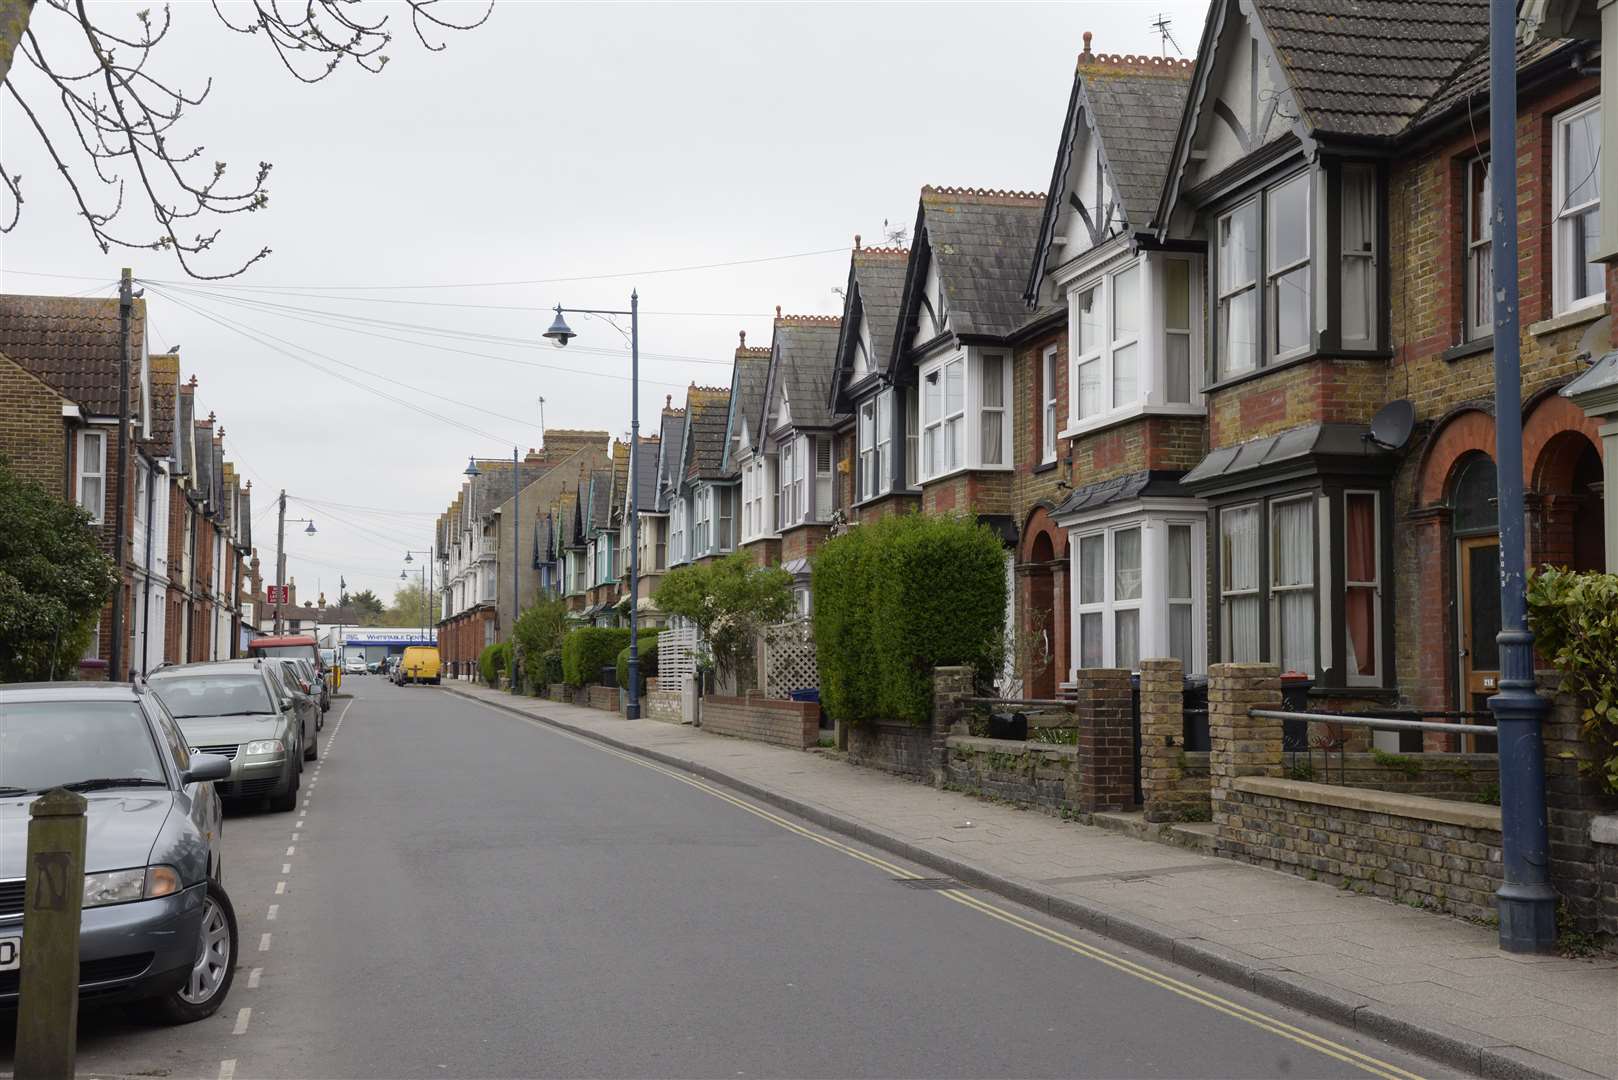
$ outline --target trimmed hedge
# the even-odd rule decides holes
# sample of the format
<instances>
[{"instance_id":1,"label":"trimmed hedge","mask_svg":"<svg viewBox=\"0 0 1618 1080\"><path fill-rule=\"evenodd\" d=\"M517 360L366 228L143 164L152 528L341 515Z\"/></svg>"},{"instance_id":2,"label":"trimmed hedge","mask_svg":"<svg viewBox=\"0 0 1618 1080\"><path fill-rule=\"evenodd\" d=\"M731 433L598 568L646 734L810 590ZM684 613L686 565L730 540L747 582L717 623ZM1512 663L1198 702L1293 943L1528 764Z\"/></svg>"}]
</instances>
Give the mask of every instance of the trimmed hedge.
<instances>
[{"instance_id":1,"label":"trimmed hedge","mask_svg":"<svg viewBox=\"0 0 1618 1080\"><path fill-rule=\"evenodd\" d=\"M1582 572L1547 566L1530 573L1527 596L1529 618L1539 654L1548 658L1562 675L1561 690L1579 701L1581 732L1596 756L1590 768L1608 792L1618 793L1618 574Z\"/></svg>"},{"instance_id":2,"label":"trimmed hedge","mask_svg":"<svg viewBox=\"0 0 1618 1080\"><path fill-rule=\"evenodd\" d=\"M644 692L646 679L656 675L658 662L657 643L660 629L641 629L639 633L638 651L639 671L641 678L641 691ZM628 662L629 648L627 643L617 656L617 686L622 689L628 689Z\"/></svg>"},{"instance_id":3,"label":"trimmed hedge","mask_svg":"<svg viewBox=\"0 0 1618 1080\"><path fill-rule=\"evenodd\" d=\"M481 651L478 662L479 672L485 684L492 687L497 686L499 676L509 671L511 666L512 645L508 642L490 644Z\"/></svg>"},{"instance_id":4,"label":"trimmed hedge","mask_svg":"<svg viewBox=\"0 0 1618 1080\"><path fill-rule=\"evenodd\" d=\"M577 687L599 683L601 669L615 664L617 653L628 645L629 633L628 628L580 627L569 632L563 639L561 655L564 681L570 686Z\"/></svg>"},{"instance_id":5,"label":"trimmed hedge","mask_svg":"<svg viewBox=\"0 0 1618 1080\"><path fill-rule=\"evenodd\" d=\"M860 526L828 542L816 556L813 569L814 625L822 703L833 718L853 723L884 718L922 724L932 717L932 669L943 664L973 666L983 679L991 678L1004 660L1005 549L999 537L986 526L964 516L907 514Z\"/></svg>"},{"instance_id":6,"label":"trimmed hedge","mask_svg":"<svg viewBox=\"0 0 1618 1080\"><path fill-rule=\"evenodd\" d=\"M533 693L537 696L543 696L551 684L562 683L564 679L561 648L557 646L540 654L537 669L527 672L526 677Z\"/></svg>"}]
</instances>

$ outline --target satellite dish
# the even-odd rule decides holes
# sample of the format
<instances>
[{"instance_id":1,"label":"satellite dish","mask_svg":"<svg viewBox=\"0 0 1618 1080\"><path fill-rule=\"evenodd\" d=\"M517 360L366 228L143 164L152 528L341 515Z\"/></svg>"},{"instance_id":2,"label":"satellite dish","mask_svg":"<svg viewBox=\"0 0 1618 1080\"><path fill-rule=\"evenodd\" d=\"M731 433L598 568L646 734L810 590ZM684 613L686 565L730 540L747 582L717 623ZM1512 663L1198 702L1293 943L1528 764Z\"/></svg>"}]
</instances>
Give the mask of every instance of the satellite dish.
<instances>
[{"instance_id":1,"label":"satellite dish","mask_svg":"<svg viewBox=\"0 0 1618 1080\"><path fill-rule=\"evenodd\" d=\"M1372 419L1364 438L1384 450L1395 451L1400 449L1409 441L1415 422L1415 408L1408 399L1398 399L1383 406Z\"/></svg>"}]
</instances>

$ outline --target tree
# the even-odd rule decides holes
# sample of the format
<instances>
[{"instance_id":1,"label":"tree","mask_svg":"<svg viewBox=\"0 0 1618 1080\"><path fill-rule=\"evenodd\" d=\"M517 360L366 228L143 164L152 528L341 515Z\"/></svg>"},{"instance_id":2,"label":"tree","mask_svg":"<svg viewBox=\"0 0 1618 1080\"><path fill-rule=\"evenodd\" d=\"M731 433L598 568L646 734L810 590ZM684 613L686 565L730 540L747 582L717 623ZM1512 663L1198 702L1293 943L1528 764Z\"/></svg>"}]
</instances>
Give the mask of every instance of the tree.
<instances>
[{"instance_id":1,"label":"tree","mask_svg":"<svg viewBox=\"0 0 1618 1080\"><path fill-rule=\"evenodd\" d=\"M756 637L765 626L785 619L793 613L792 576L779 568L757 567L745 553L738 552L715 562L682 566L668 572L661 581L653 598L660 610L694 622L721 678L742 680L754 653Z\"/></svg>"},{"instance_id":2,"label":"tree","mask_svg":"<svg viewBox=\"0 0 1618 1080\"><path fill-rule=\"evenodd\" d=\"M372 590L366 589L349 596L348 604L356 613L357 622L361 626L378 626L385 609L385 606Z\"/></svg>"},{"instance_id":3,"label":"tree","mask_svg":"<svg viewBox=\"0 0 1618 1080\"><path fill-rule=\"evenodd\" d=\"M0 682L69 678L92 639L102 608L119 581L112 560L103 554L84 510L54 497L35 482L22 480L0 457L0 544Z\"/></svg>"},{"instance_id":4,"label":"tree","mask_svg":"<svg viewBox=\"0 0 1618 1080\"><path fill-rule=\"evenodd\" d=\"M397 587L391 606L382 615L386 625L400 627L414 627L436 622L428 594L424 586L418 582L411 582Z\"/></svg>"},{"instance_id":5,"label":"tree","mask_svg":"<svg viewBox=\"0 0 1618 1080\"><path fill-rule=\"evenodd\" d=\"M269 162L260 162L252 181L226 187L227 164L207 159L204 148L184 142L177 128L187 110L205 103L213 79L185 76L199 91L182 90L181 76L163 69L158 58L173 22L167 5L158 19L148 9L86 4L84 0L0 0L0 77L7 97L21 113L14 126L31 128L46 149L59 176L67 184L96 244L106 253L114 247L171 251L189 276L210 280L235 276L271 253L266 246L234 268L203 274L192 260L210 251L220 234L216 222L224 216L263 209L268 203ZM216 2L212 8L227 29L265 41L295 80L313 84L331 75L345 60L374 75L384 68L392 35L388 18L372 0L251 0L237 22ZM405 0L416 37L428 51L443 50L442 31L473 29L488 20L493 0L474 20L458 21L439 16L438 0ZM126 183L150 209L157 225L153 233L127 233L113 226L125 205ZM0 162L0 190L11 203L9 220L0 202L0 233L10 232L21 218L24 179Z\"/></svg>"}]
</instances>

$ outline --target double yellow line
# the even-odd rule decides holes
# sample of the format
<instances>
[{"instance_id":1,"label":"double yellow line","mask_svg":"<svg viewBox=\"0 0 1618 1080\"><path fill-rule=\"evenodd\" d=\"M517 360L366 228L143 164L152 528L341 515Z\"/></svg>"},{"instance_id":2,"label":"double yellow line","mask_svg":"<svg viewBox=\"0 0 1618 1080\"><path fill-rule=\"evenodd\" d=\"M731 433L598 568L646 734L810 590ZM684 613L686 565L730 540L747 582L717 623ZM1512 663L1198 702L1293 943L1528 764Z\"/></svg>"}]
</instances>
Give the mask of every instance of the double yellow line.
<instances>
[{"instance_id":1,"label":"double yellow line","mask_svg":"<svg viewBox=\"0 0 1618 1080\"><path fill-rule=\"evenodd\" d=\"M1029 919L958 889L941 889L936 894L1069 951L1306 1048L1388 1080L1422 1080L1419 1075L1191 984L1167 975ZM518 717L526 723L567 738L640 767L647 768L699 790L810 841L835 850L902 880L919 880L922 875L799 824L735 796L707 782L645 758L528 717Z\"/></svg>"}]
</instances>

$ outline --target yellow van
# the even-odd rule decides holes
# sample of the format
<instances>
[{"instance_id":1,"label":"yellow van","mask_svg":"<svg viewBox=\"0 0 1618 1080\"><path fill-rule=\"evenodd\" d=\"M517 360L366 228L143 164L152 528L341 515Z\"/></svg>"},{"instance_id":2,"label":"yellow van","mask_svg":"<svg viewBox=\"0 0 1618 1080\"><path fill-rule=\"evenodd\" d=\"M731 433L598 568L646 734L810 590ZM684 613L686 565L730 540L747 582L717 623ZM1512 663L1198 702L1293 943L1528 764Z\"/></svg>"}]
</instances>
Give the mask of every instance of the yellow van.
<instances>
[{"instance_id":1,"label":"yellow van","mask_svg":"<svg viewBox=\"0 0 1618 1080\"><path fill-rule=\"evenodd\" d=\"M438 685L440 681L441 664L439 652L436 647L426 646L412 646L405 649L400 665L399 681L401 685L413 682L422 682Z\"/></svg>"}]
</instances>

